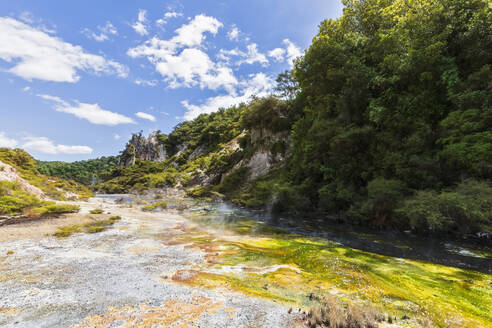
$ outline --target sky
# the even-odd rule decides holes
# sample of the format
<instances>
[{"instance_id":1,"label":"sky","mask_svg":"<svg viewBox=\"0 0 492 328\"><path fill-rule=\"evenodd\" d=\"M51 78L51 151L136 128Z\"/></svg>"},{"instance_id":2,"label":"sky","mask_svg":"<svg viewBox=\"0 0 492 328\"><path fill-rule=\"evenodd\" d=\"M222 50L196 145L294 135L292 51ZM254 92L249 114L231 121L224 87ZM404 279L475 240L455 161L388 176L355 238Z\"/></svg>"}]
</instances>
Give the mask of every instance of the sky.
<instances>
[{"instance_id":1,"label":"sky","mask_svg":"<svg viewBox=\"0 0 492 328\"><path fill-rule=\"evenodd\" d=\"M265 96L272 92L278 74L292 67L293 60L302 55L317 32L318 24L324 19L340 17L343 4L338 0L214 0L182 0L102 1L16 0L0 2L0 147L23 148L37 159L71 161L118 154L133 133L141 131L146 135L156 130L167 134L179 123L213 111L247 101L254 95Z\"/></svg>"}]
</instances>

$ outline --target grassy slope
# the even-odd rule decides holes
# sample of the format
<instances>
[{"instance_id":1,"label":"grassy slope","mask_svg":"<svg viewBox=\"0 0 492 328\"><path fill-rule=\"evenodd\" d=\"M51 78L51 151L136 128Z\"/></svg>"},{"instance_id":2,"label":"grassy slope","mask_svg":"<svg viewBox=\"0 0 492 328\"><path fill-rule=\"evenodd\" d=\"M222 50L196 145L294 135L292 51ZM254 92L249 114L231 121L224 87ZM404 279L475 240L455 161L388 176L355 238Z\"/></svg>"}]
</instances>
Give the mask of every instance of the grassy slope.
<instances>
[{"instance_id":1,"label":"grassy slope","mask_svg":"<svg viewBox=\"0 0 492 328\"><path fill-rule=\"evenodd\" d=\"M80 198L86 198L92 195L91 191L87 188L75 182L54 177L50 177L40 174L36 167L35 161L29 154L22 150L16 149L0 148L0 161L14 167L17 171L19 175L29 183L39 188L49 197L56 200L66 200L66 193L72 193ZM0 181L0 215L18 215L22 214L34 218L46 215L73 212L79 211L78 206L56 204L51 201L42 201L37 196L30 194L23 190L19 184L14 182Z\"/></svg>"},{"instance_id":2,"label":"grassy slope","mask_svg":"<svg viewBox=\"0 0 492 328\"><path fill-rule=\"evenodd\" d=\"M1 161L14 167L22 178L43 191L48 196L53 199L60 200L65 200L65 196L66 192L74 193L81 198L87 198L91 196L92 192L87 187L83 186L72 180L67 180L55 177L49 177L40 173L37 168L35 160L26 152L20 149L0 148L0 161Z\"/></svg>"}]
</instances>

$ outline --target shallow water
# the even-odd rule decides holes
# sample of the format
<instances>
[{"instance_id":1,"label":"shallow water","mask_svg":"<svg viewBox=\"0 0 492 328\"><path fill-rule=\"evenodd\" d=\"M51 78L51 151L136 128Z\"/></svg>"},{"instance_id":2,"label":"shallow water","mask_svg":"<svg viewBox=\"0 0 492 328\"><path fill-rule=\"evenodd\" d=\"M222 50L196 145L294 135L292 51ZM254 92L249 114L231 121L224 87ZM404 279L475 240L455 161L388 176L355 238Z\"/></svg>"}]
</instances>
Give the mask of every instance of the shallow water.
<instances>
[{"instance_id":1,"label":"shallow water","mask_svg":"<svg viewBox=\"0 0 492 328\"><path fill-rule=\"evenodd\" d=\"M203 273L190 280L190 284L206 285L229 284L231 288L255 295L305 306L311 305L312 295L334 294L349 302L354 301L373 305L381 311L413 318L425 315L443 327L453 323L459 327L492 327L492 316L489 310L492 299L491 253L487 247L443 240L424 239L407 234L371 232L344 226L321 226L321 221L314 227L312 221L298 223L279 219L275 220L224 204L211 204L205 203L189 217L210 233L204 235L202 231L192 238L192 231L184 238L210 253L210 267L202 269Z\"/></svg>"},{"instance_id":2,"label":"shallow water","mask_svg":"<svg viewBox=\"0 0 492 328\"><path fill-rule=\"evenodd\" d=\"M426 237L415 235L410 232L378 231L343 224L331 223L321 220L317 221L309 220L298 220L291 218L274 217L260 213L254 213L241 210L238 214L247 216L253 219L286 229L291 232L313 237L317 237L340 243L346 246L383 255L408 259L421 260L443 265L474 270L486 273L492 273L492 240L488 239L479 240L475 238L461 239L454 237ZM232 206L230 212L235 212Z\"/></svg>"}]
</instances>

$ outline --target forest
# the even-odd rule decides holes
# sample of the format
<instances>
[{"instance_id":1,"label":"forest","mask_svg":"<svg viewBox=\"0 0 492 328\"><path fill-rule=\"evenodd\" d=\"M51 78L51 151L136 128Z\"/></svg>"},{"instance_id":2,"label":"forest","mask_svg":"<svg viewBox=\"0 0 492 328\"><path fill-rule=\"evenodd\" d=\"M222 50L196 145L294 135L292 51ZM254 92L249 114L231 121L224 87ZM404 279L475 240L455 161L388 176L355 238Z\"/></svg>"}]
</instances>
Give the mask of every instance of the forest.
<instances>
[{"instance_id":1,"label":"forest","mask_svg":"<svg viewBox=\"0 0 492 328\"><path fill-rule=\"evenodd\" d=\"M36 161L37 169L43 174L73 180L87 186L99 182L101 175L117 166L119 162L119 156L102 156L104 157L89 160L72 162L52 161Z\"/></svg>"},{"instance_id":2,"label":"forest","mask_svg":"<svg viewBox=\"0 0 492 328\"><path fill-rule=\"evenodd\" d=\"M137 162L135 166L127 168L118 167L104 176L106 181L99 188L107 192L121 192L132 189L146 189L179 184L188 188L191 196L208 196L217 193L240 205L255 208L271 208L277 212L382 228L412 229L421 233L444 232L463 234L492 231L492 83L492 14L486 0L368 1L346 0L343 14L339 19L322 21L311 45L291 70L278 75L276 94L206 115L178 125L172 133L158 137L169 155L168 161L160 163ZM282 161L263 176L249 180L247 169L237 167L263 146L252 144L252 132L266 130L286 135L283 140L270 145L270 153L282 153ZM192 177L199 171L210 177L205 185L196 187L197 181ZM233 139L240 143L240 150L230 151L223 147Z\"/></svg>"}]
</instances>

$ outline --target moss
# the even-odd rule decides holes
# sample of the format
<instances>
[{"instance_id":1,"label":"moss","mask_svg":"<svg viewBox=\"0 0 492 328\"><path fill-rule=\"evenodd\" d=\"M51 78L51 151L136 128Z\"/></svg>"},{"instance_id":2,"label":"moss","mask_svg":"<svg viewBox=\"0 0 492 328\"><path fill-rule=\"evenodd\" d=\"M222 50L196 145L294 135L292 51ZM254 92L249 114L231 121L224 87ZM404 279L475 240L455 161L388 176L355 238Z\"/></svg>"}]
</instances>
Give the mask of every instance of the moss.
<instances>
[{"instance_id":1,"label":"moss","mask_svg":"<svg viewBox=\"0 0 492 328\"><path fill-rule=\"evenodd\" d=\"M152 211L160 209L166 209L167 207L167 203L164 201L158 201L151 204L143 206L142 209L144 211Z\"/></svg>"},{"instance_id":2,"label":"moss","mask_svg":"<svg viewBox=\"0 0 492 328\"><path fill-rule=\"evenodd\" d=\"M91 227L87 227L86 232L89 233L96 233L101 232L105 230L105 227L103 226L89 226Z\"/></svg>"},{"instance_id":3,"label":"moss","mask_svg":"<svg viewBox=\"0 0 492 328\"><path fill-rule=\"evenodd\" d=\"M104 211L101 209L95 209L88 211L92 214L102 214Z\"/></svg>"},{"instance_id":4,"label":"moss","mask_svg":"<svg viewBox=\"0 0 492 328\"><path fill-rule=\"evenodd\" d=\"M80 226L78 225L71 225L67 226L63 226L58 228L58 230L53 235L59 238L65 238L70 236L74 233L82 232L82 230Z\"/></svg>"},{"instance_id":5,"label":"moss","mask_svg":"<svg viewBox=\"0 0 492 328\"><path fill-rule=\"evenodd\" d=\"M112 225L117 221L121 220L121 216L113 216L108 219L104 220L97 220L89 222L83 225L74 225L59 227L57 231L53 234L59 238L68 237L74 233L82 232L89 233L96 233L104 231L107 227Z\"/></svg>"}]
</instances>

